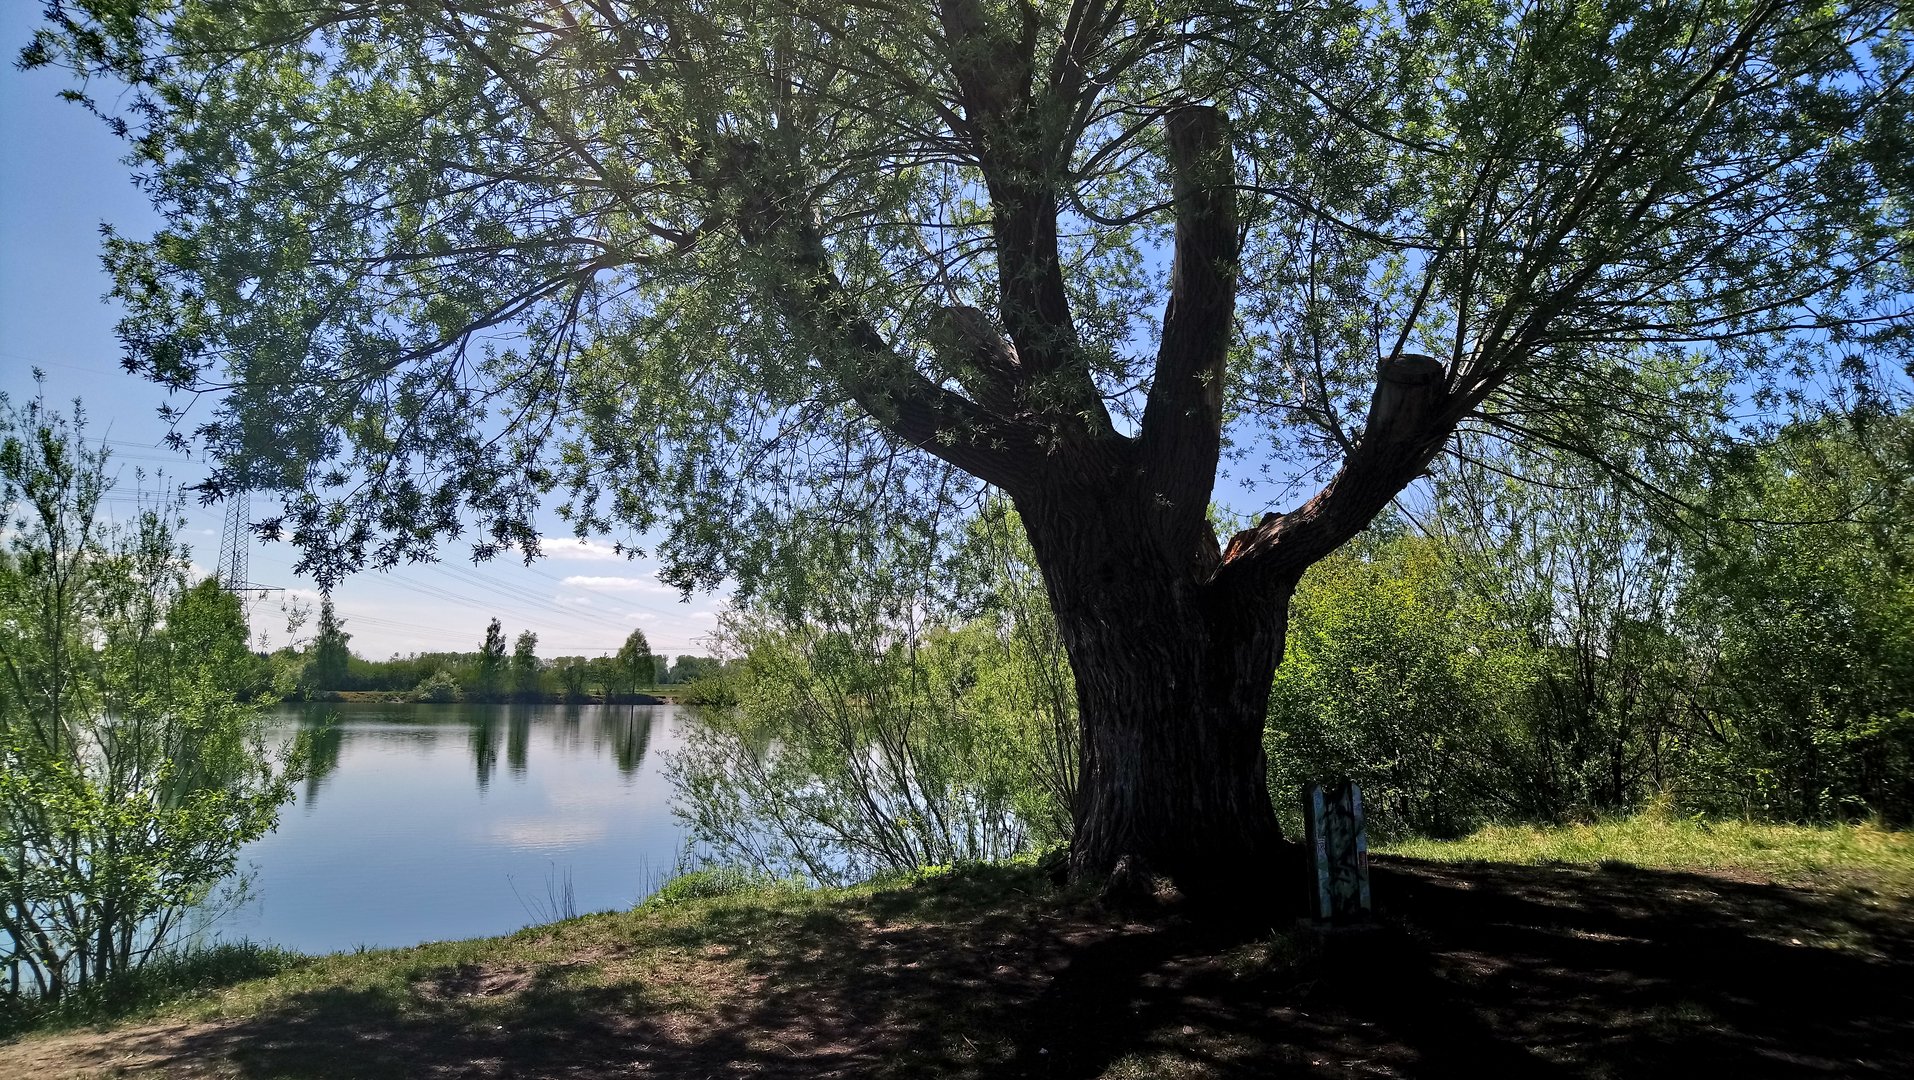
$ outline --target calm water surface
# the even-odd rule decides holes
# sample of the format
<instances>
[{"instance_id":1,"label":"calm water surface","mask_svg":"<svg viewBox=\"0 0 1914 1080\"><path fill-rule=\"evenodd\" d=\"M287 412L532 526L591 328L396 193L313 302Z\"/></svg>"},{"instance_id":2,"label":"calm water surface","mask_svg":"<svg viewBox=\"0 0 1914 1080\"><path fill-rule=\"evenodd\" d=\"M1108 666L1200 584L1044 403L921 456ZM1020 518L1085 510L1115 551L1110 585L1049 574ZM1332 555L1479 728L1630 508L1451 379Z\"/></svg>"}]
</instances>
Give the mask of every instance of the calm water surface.
<instances>
[{"instance_id":1,"label":"calm water surface","mask_svg":"<svg viewBox=\"0 0 1914 1080\"><path fill-rule=\"evenodd\" d=\"M275 716L275 742L308 731L313 745L311 775L282 813L278 831L242 849L240 866L249 872L253 899L214 924L219 938L246 938L311 953L498 934L552 918L553 896L569 877L578 913L628 907L656 887L678 859L686 831L671 813L663 760L676 748L693 714L673 706L510 706L342 704L281 709Z\"/></svg>"}]
</instances>

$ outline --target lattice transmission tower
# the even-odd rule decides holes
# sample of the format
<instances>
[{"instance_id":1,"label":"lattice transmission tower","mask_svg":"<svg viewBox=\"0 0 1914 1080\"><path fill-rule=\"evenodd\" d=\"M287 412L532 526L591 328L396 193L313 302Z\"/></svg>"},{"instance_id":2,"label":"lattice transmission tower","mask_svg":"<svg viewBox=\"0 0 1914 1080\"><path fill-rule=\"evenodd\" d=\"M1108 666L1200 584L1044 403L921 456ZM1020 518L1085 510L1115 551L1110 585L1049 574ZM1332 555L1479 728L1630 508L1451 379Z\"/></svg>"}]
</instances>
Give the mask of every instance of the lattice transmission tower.
<instances>
[{"instance_id":1,"label":"lattice transmission tower","mask_svg":"<svg viewBox=\"0 0 1914 1080\"><path fill-rule=\"evenodd\" d=\"M221 588L231 592L239 592L245 589L249 576L250 535L248 528L250 494L244 490L231 493L227 496L222 539L216 574Z\"/></svg>"},{"instance_id":2,"label":"lattice transmission tower","mask_svg":"<svg viewBox=\"0 0 1914 1080\"><path fill-rule=\"evenodd\" d=\"M237 594L251 592L262 593L281 590L251 582L249 572L249 559L251 536L249 525L250 507L249 491L239 490L227 495L220 553L216 573L221 589Z\"/></svg>"}]
</instances>

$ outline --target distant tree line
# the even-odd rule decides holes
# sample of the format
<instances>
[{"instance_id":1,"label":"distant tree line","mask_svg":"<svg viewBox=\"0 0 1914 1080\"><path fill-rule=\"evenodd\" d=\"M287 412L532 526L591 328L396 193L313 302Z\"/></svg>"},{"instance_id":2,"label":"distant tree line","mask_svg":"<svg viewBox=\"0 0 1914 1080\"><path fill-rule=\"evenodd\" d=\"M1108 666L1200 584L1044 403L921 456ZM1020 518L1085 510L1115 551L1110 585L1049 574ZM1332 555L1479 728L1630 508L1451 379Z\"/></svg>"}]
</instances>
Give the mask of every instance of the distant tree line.
<instances>
[{"instance_id":1,"label":"distant tree line","mask_svg":"<svg viewBox=\"0 0 1914 1080\"><path fill-rule=\"evenodd\" d=\"M642 630L633 630L615 654L542 658L537 654L538 636L529 630L518 633L508 649L507 635L498 619L490 620L477 652L424 652L369 661L349 652L350 636L328 597L321 601L314 638L302 648L281 649L280 666L297 665L296 690L307 695L346 691L401 693L421 702L616 701L664 687L673 687L674 696L695 698L719 694L725 662L710 656L680 655L674 658L653 653Z\"/></svg>"}]
</instances>

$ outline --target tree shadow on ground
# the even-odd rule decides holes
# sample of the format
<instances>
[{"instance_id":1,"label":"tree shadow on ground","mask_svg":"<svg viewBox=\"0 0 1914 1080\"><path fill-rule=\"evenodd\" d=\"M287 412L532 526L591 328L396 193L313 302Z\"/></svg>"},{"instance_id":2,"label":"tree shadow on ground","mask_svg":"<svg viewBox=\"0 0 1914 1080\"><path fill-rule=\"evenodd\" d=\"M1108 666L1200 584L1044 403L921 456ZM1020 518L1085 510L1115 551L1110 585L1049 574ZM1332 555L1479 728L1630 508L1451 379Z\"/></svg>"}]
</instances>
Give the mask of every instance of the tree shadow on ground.
<instances>
[{"instance_id":1,"label":"tree shadow on ground","mask_svg":"<svg viewBox=\"0 0 1914 1080\"><path fill-rule=\"evenodd\" d=\"M1032 875L988 869L836 904L716 906L696 920L636 931L628 955L653 957L649 974L624 968L620 951L531 970L467 965L431 971L402 991L325 989L296 995L249 1019L135 1032L97 1048L92 1065L163 1074L202 1070L243 1077L1143 1077L1274 1076L1330 1071L1386 1076L1914 1075L1914 939L1906 900L1633 869L1377 862L1378 924L1355 931L1226 934L1189 919L1129 923L1041 891Z\"/></svg>"}]
</instances>

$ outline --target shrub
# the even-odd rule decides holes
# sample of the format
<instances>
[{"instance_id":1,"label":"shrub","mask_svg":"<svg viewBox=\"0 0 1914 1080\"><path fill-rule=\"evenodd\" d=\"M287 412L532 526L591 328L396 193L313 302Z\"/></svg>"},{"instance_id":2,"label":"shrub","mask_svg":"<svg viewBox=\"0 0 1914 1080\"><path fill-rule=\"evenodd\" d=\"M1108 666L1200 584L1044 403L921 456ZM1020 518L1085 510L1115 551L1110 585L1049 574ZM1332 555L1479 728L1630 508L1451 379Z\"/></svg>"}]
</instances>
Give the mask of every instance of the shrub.
<instances>
[{"instance_id":1,"label":"shrub","mask_svg":"<svg viewBox=\"0 0 1914 1080\"><path fill-rule=\"evenodd\" d=\"M420 682L410 693L409 698L412 702L442 704L458 702L462 695L460 684L448 671L438 671Z\"/></svg>"},{"instance_id":2,"label":"shrub","mask_svg":"<svg viewBox=\"0 0 1914 1080\"><path fill-rule=\"evenodd\" d=\"M232 872L239 847L271 830L291 790L285 756L266 747L259 705L247 700L256 671L240 602L210 579L188 587L177 500L142 506L125 526L113 526L97 516L108 480L106 450L85 446L81 414L70 424L37 401L17 411L0 394L0 505L15 510L0 558L0 649L8 676L0 681L0 924L0 968L8 977L5 993L49 1006L72 994L96 994L168 951L181 918Z\"/></svg>"}]
</instances>

